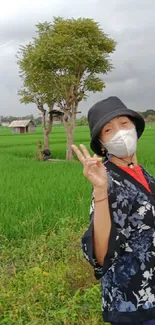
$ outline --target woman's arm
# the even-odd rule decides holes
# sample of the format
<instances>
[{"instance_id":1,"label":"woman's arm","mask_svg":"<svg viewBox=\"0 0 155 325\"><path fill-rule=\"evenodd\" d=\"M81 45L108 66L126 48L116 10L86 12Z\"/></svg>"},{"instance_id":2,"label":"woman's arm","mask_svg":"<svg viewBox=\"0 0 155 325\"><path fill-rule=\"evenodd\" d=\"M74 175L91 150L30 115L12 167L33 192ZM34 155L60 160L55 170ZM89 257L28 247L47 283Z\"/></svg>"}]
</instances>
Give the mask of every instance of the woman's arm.
<instances>
[{"instance_id":1,"label":"woman's arm","mask_svg":"<svg viewBox=\"0 0 155 325\"><path fill-rule=\"evenodd\" d=\"M117 202L117 198L109 198L109 206L107 199L102 202L94 203L94 197L92 197L92 201L90 215L90 223L82 238L82 249L85 257L89 263L93 266L94 270L95 277L98 279L102 277L109 268L114 262L116 258L120 255L125 248L126 242L126 237L123 233L118 224L118 230L116 223L114 219L121 213L124 219L130 213L129 209L129 205L128 200L126 203L122 202ZM74 145L72 147L78 158L84 166L83 173L84 175L92 185L94 189L95 200L99 200L106 196L107 198L107 192L109 191L109 195L111 194L108 189L108 175L105 167L102 162L102 158L95 155L92 158L84 145L80 145L82 152L78 149L78 147Z\"/></svg>"},{"instance_id":2,"label":"woman's arm","mask_svg":"<svg viewBox=\"0 0 155 325\"><path fill-rule=\"evenodd\" d=\"M108 197L108 192L105 190L96 187L95 189L94 187L94 195L95 201L102 200L103 198L107 198L104 201L96 203L94 201L94 254L99 265L103 265L104 261L104 258L107 252L108 248L108 244L110 235L111 227L111 221L109 208Z\"/></svg>"},{"instance_id":3,"label":"woman's arm","mask_svg":"<svg viewBox=\"0 0 155 325\"><path fill-rule=\"evenodd\" d=\"M90 208L90 221L89 225L82 238L82 248L84 256L89 263L93 266L94 270L94 274L97 280L101 278L111 266L118 257L122 254L125 249L128 236L127 238L124 232L126 226L127 228L127 224L121 229L119 226L118 229L114 219L114 214L117 215L121 212L123 216L129 216L131 211L130 200L124 204L124 202L115 204L116 202L116 197L111 197L109 192L109 199L99 203L94 204L94 196L96 201L108 196L107 195L107 192L102 190L101 192L98 187L94 187L92 193L92 200Z\"/></svg>"}]
</instances>

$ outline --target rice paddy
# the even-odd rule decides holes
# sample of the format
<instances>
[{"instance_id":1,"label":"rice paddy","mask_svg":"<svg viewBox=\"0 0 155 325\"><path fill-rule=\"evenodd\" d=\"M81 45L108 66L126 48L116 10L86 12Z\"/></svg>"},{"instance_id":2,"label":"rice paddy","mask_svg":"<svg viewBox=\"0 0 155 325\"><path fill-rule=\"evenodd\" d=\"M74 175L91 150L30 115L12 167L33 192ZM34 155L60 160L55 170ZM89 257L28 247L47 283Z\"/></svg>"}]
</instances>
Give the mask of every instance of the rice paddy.
<instances>
[{"instance_id":1,"label":"rice paddy","mask_svg":"<svg viewBox=\"0 0 155 325\"><path fill-rule=\"evenodd\" d=\"M17 325L96 325L103 324L100 301L100 285L94 280L93 272L82 256L80 245L81 237L89 222L89 210L91 195L91 186L83 176L81 164L76 160L69 162L40 162L36 158L38 140L43 140L42 128L38 126L36 134L13 135L9 129L0 127L0 249L0 324ZM155 177L155 124L146 127L145 133L139 142L138 151L139 163L145 167ZM54 126L50 138L50 147L54 158L65 159L66 141L64 130L62 126ZM74 143L78 145L83 142L89 149L89 131L87 126L77 126L75 132Z\"/></svg>"}]
</instances>

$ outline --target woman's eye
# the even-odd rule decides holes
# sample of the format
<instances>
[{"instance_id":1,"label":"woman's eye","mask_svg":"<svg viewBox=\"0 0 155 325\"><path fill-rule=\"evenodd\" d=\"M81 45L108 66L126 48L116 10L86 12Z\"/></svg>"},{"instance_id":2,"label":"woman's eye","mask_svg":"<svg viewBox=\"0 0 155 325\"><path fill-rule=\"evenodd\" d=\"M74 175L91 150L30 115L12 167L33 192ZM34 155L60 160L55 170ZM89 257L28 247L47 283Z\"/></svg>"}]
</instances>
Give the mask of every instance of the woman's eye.
<instances>
[{"instance_id":1,"label":"woman's eye","mask_svg":"<svg viewBox=\"0 0 155 325\"><path fill-rule=\"evenodd\" d=\"M105 133L109 133L110 131L110 129L106 129L105 132Z\"/></svg>"},{"instance_id":2,"label":"woman's eye","mask_svg":"<svg viewBox=\"0 0 155 325\"><path fill-rule=\"evenodd\" d=\"M122 122L123 125L128 123L126 122L128 121L126 121Z\"/></svg>"}]
</instances>

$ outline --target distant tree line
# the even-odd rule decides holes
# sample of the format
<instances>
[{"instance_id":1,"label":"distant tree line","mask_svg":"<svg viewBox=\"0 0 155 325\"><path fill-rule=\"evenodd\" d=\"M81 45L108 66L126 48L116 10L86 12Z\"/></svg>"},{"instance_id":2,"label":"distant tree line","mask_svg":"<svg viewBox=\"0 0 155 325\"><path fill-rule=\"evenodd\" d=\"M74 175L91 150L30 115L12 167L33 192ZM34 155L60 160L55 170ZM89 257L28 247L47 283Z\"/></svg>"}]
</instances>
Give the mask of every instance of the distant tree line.
<instances>
[{"instance_id":1,"label":"distant tree line","mask_svg":"<svg viewBox=\"0 0 155 325\"><path fill-rule=\"evenodd\" d=\"M22 116L24 117L10 116L0 116L0 123L9 123L9 125L12 121L21 119L24 120L33 120L36 125L38 125L42 123L42 117L40 116L35 118L33 114L29 114L31 115Z\"/></svg>"},{"instance_id":2,"label":"distant tree line","mask_svg":"<svg viewBox=\"0 0 155 325\"><path fill-rule=\"evenodd\" d=\"M141 111L137 112L147 121L145 122L155 122L155 110L147 110L143 112L139 112ZM76 124L77 126L88 125L88 123L87 116L82 116L82 117L76 120Z\"/></svg>"},{"instance_id":3,"label":"distant tree line","mask_svg":"<svg viewBox=\"0 0 155 325\"><path fill-rule=\"evenodd\" d=\"M0 122L3 123L10 123L15 120L19 119L28 120L30 119L34 121L36 125L41 125L42 121L42 117L40 116L35 118L32 114L21 117L13 116L0 116ZM143 116L146 121L150 122L154 122L155 120L155 110L147 110L143 112L141 112L139 111L138 113ZM79 126L88 125L88 123L87 116L83 116L81 117L76 119L76 126Z\"/></svg>"},{"instance_id":4,"label":"distant tree line","mask_svg":"<svg viewBox=\"0 0 155 325\"><path fill-rule=\"evenodd\" d=\"M147 122L154 122L155 120L155 110L148 110L144 112L138 112L146 121ZM82 117L76 120L76 126L88 125L88 123L87 116L82 116Z\"/></svg>"},{"instance_id":5,"label":"distant tree line","mask_svg":"<svg viewBox=\"0 0 155 325\"><path fill-rule=\"evenodd\" d=\"M76 126L88 125L88 120L86 116L82 116L81 118L77 119L76 120Z\"/></svg>"},{"instance_id":6,"label":"distant tree line","mask_svg":"<svg viewBox=\"0 0 155 325\"><path fill-rule=\"evenodd\" d=\"M152 109L148 110L144 111L146 112L137 112L142 115L145 120L149 122L154 122L155 120L155 110Z\"/></svg>"}]
</instances>

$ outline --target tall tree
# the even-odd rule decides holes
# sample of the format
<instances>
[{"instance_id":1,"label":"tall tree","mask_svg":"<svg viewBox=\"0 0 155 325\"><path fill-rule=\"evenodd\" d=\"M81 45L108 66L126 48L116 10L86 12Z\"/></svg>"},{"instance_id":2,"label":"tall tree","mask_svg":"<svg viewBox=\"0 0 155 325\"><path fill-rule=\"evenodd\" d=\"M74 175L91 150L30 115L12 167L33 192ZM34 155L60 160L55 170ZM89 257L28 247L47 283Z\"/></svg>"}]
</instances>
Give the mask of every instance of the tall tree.
<instances>
[{"instance_id":1,"label":"tall tree","mask_svg":"<svg viewBox=\"0 0 155 325\"><path fill-rule=\"evenodd\" d=\"M112 65L109 56L115 49L115 41L107 36L100 27L98 23L90 19L81 18L77 19L63 19L57 16L52 23L46 22L42 24L37 24L37 34L33 41L25 47L21 48L18 58L18 62L21 72L21 76L26 87L36 86L38 92L50 101L52 105L56 104L60 110L64 112L64 123L67 140L66 159L72 159L72 151L71 146L73 142L76 116L79 102L86 99L89 92L93 92L102 91L105 86L102 76L112 69Z\"/></svg>"}]
</instances>

